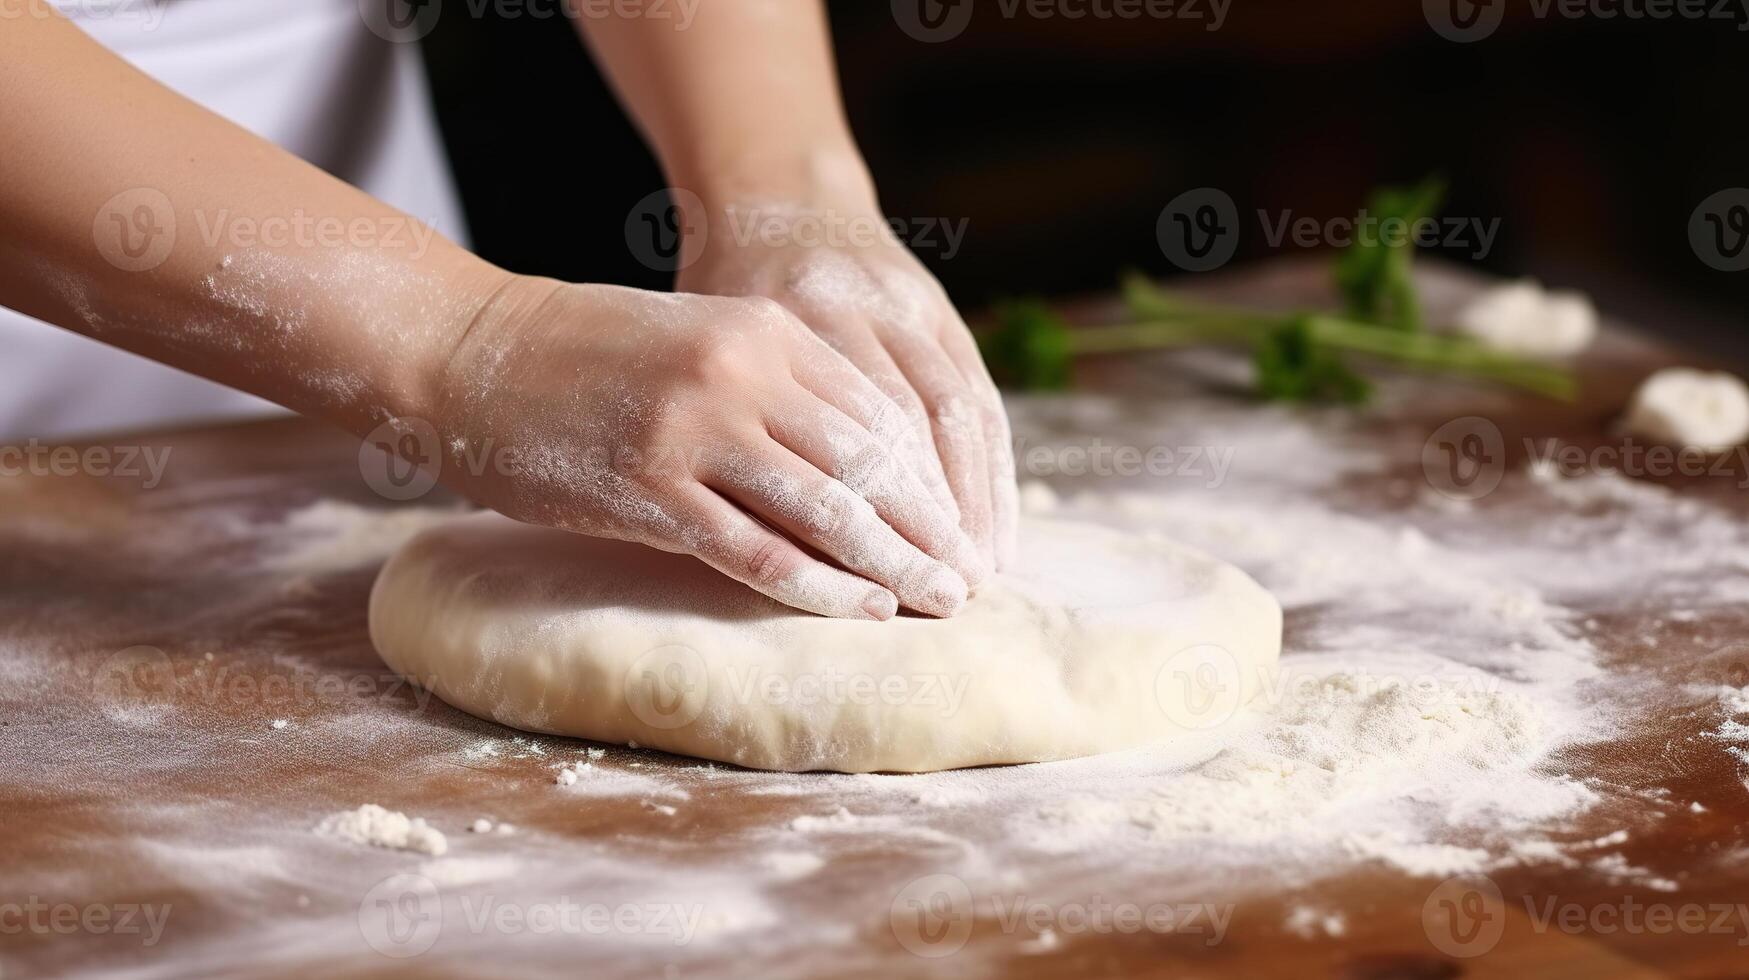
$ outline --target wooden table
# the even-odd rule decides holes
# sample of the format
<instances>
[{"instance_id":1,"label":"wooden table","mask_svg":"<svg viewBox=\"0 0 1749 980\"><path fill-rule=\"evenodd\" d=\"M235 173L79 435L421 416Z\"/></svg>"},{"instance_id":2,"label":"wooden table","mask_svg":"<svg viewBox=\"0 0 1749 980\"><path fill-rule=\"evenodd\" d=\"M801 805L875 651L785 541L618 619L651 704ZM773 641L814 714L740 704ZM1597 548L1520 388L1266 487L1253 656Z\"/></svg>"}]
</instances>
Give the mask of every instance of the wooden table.
<instances>
[{"instance_id":1,"label":"wooden table","mask_svg":"<svg viewBox=\"0 0 1749 980\"><path fill-rule=\"evenodd\" d=\"M518 734L464 715L404 684L378 661L366 636L365 601L379 558L366 525L347 530L347 509L310 510L320 500L390 507L363 478L357 443L315 424L291 419L105 440L94 445L170 453L159 482L145 475L52 472L49 464L0 482L0 977L95 971L134 976L397 974L460 977L529 969L580 976L1023 975L1434 977L1749 976L1749 922L1726 931L1533 929L1521 899L1551 896L1585 909L1749 901L1749 796L1739 762L1699 733L1708 720L1679 713L1572 753L1574 771L1629 790L1661 789L1706 807L1637 826L1624 857L1676 881L1676 891L1610 882L1582 869L1529 865L1491 873L1502 902L1450 894L1481 932L1439 936L1425 915L1439 882L1361 863L1306 888L1280 888L1268 875L1197 888L1228 900L1232 923L1216 943L1194 930L1066 934L1046 949L983 915L945 920L942 929L969 929L948 956L895 910L946 839L997 838L1001 827L953 826L953 809L918 813L901 798L884 811L907 831L809 839L819 870L798 857L774 880L768 842L797 834L795 819L832 820L838 796L879 777L775 777L614 746L592 765L626 789L579 795L554 788L555 762L582 758L583 742ZM1634 382L1679 355L1613 327L1583 362L1584 398L1564 406L1428 380L1396 385L1362 427L1392 454L1388 477L1340 489L1353 513L1391 506L1379 487L1425 480L1417 448L1436 425L1480 407L1505 433L1513 467L1521 434L1600 446ZM1749 615L1729 608L1665 629L1655 650L1631 642L1648 624L1625 605L1604 666L1647 676L1710 671L1733 686L1749 683L1749 645ZM676 944L648 919L613 935L538 930L521 918L470 926L489 902L527 916L562 898L656 916L656 896L702 910L710 942ZM323 816L370 801L430 820L449 836L447 859L338 844L310 832ZM1086 366L1083 387L1233 401L1175 356ZM1322 266L1292 263L1206 281L1209 294L1280 303L1325 302ZM1104 894L1170 899L1184 880L1117 867L1084 868ZM1662 481L1749 519L1749 497L1731 481L1698 477ZM1284 927L1286 909L1310 896L1346 920L1340 935ZM323 516L328 550L300 557L290 514ZM1427 277L1437 307L1469 293L1478 280L1444 269ZM1628 792L1587 819L1601 829L1633 817ZM515 825L510 835L469 833L480 816ZM1287 656L1294 655L1297 622L1311 611L1289 610ZM356 545L361 561L348 563L334 536ZM452 506L439 490L413 505Z\"/></svg>"}]
</instances>

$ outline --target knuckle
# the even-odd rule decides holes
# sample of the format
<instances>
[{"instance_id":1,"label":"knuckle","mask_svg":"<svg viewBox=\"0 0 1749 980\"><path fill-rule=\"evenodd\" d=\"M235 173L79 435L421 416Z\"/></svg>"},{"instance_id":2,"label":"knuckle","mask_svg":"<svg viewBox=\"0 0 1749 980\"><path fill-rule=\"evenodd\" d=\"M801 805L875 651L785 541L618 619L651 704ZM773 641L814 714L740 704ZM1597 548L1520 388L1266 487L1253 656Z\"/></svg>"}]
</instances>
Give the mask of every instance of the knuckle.
<instances>
[{"instance_id":1,"label":"knuckle","mask_svg":"<svg viewBox=\"0 0 1749 980\"><path fill-rule=\"evenodd\" d=\"M744 557L744 567L750 581L759 586L772 587L779 585L790 576L795 564L794 552L782 541L774 537L767 537L758 542Z\"/></svg>"},{"instance_id":2,"label":"knuckle","mask_svg":"<svg viewBox=\"0 0 1749 980\"><path fill-rule=\"evenodd\" d=\"M861 499L843 489L826 485L815 489L799 521L805 532L819 539L828 540L839 538L857 517L857 505Z\"/></svg>"},{"instance_id":3,"label":"knuckle","mask_svg":"<svg viewBox=\"0 0 1749 980\"><path fill-rule=\"evenodd\" d=\"M747 297L744 329L756 332L762 332L773 328L788 329L799 326L799 321L787 306L779 301L768 296L760 296Z\"/></svg>"},{"instance_id":4,"label":"knuckle","mask_svg":"<svg viewBox=\"0 0 1749 980\"><path fill-rule=\"evenodd\" d=\"M756 344L740 331L722 329L707 341L701 342L692 359L692 373L695 378L708 384L738 386L746 384L757 371Z\"/></svg>"},{"instance_id":5,"label":"knuckle","mask_svg":"<svg viewBox=\"0 0 1749 980\"><path fill-rule=\"evenodd\" d=\"M937 401L930 414L931 420L937 428L955 435L970 435L976 432L980 425L978 413L959 393L951 393Z\"/></svg>"},{"instance_id":6,"label":"knuckle","mask_svg":"<svg viewBox=\"0 0 1749 980\"><path fill-rule=\"evenodd\" d=\"M889 485L897 471L888 452L878 444L868 443L847 457L839 465L839 479L845 486L861 493L878 492Z\"/></svg>"}]
</instances>

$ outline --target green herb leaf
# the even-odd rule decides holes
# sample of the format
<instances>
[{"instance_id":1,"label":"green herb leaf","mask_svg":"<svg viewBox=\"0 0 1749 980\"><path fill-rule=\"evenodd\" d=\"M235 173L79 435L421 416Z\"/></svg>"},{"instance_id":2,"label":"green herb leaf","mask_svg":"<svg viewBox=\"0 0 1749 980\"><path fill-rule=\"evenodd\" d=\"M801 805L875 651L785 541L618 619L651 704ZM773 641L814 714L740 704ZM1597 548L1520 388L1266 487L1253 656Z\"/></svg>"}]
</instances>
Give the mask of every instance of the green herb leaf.
<instances>
[{"instance_id":1,"label":"green herb leaf","mask_svg":"<svg viewBox=\"0 0 1749 980\"><path fill-rule=\"evenodd\" d=\"M1070 330L1066 322L1040 300L1022 300L999 305L996 312L998 327L978 340L985 360L998 383L1004 386L1032 390L1060 390L1069 387L1073 356L1070 340Z\"/></svg>"},{"instance_id":2,"label":"green herb leaf","mask_svg":"<svg viewBox=\"0 0 1749 980\"><path fill-rule=\"evenodd\" d=\"M1309 318L1299 318L1273 331L1254 351L1254 360L1258 393L1268 399L1305 402L1332 401L1353 404L1363 403L1371 396L1371 385L1347 366L1337 351L1318 342Z\"/></svg>"},{"instance_id":3,"label":"green herb leaf","mask_svg":"<svg viewBox=\"0 0 1749 980\"><path fill-rule=\"evenodd\" d=\"M1372 194L1364 213L1366 224L1357 223L1355 239L1335 262L1334 278L1344 300L1348 317L1414 332L1422 329L1421 313L1412 274L1414 246L1409 230L1436 215L1447 189L1442 178L1430 177L1411 188L1381 188Z\"/></svg>"}]
</instances>

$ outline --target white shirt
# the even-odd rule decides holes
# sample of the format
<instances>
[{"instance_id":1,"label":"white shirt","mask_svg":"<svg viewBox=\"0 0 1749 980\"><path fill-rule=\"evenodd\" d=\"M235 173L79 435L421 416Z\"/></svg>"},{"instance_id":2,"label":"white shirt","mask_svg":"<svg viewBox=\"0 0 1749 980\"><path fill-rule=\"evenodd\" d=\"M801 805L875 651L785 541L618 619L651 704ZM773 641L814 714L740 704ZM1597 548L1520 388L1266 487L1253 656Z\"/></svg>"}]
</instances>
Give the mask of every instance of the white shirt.
<instances>
[{"instance_id":1,"label":"white shirt","mask_svg":"<svg viewBox=\"0 0 1749 980\"><path fill-rule=\"evenodd\" d=\"M88 34L147 74L181 94L424 222L452 240L466 243L466 231L427 94L417 44L390 42L372 32L361 16L359 0L54 0L56 6ZM282 408L0 307L0 440L57 439L83 434L282 413Z\"/></svg>"}]
</instances>

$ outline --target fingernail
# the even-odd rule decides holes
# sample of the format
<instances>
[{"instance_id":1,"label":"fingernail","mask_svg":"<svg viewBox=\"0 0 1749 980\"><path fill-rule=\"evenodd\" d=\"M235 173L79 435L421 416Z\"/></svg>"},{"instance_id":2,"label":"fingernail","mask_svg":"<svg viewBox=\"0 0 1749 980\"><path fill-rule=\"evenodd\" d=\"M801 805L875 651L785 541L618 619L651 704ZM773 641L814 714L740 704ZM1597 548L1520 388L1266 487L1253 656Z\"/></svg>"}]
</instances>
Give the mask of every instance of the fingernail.
<instances>
[{"instance_id":1,"label":"fingernail","mask_svg":"<svg viewBox=\"0 0 1749 980\"><path fill-rule=\"evenodd\" d=\"M869 618L878 621L885 621L890 619L897 613L898 605L896 597L889 591L882 589L877 589L869 594L862 606L862 610L867 614Z\"/></svg>"}]
</instances>

